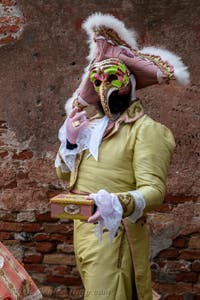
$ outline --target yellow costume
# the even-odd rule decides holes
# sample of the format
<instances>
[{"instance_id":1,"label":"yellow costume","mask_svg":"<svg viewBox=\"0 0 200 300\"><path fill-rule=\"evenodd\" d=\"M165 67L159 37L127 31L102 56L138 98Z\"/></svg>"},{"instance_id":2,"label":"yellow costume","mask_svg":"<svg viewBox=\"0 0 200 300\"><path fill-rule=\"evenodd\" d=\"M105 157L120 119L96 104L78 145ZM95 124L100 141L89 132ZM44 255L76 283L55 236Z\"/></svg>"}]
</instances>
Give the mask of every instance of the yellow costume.
<instances>
[{"instance_id":1,"label":"yellow costume","mask_svg":"<svg viewBox=\"0 0 200 300\"><path fill-rule=\"evenodd\" d=\"M133 208L133 201L128 201L130 197L128 191L137 190L141 192L146 202L145 213L161 205L164 197L165 189L165 183L169 162L175 145L173 136L168 128L156 122L146 115L142 115L135 123L127 124L122 124L118 131L109 137L105 138L100 145L99 154L99 160L97 161L91 156L88 157L89 151L85 150L80 160L78 156L75 171L71 175L71 188L82 192L93 193L103 188L109 192L115 193L118 195L126 216L131 215ZM94 235L94 225L78 221L75 221L74 232L74 241L77 264L86 290L85 295L85 299L91 300L96 299L107 299L111 300L132 299L132 289L134 277L136 282L138 300L152 300L151 279L149 264L149 254L148 233L145 221L145 217L141 217L136 223L132 223L125 217L117 233L110 246L108 237L108 233L105 229L101 244ZM60 168L57 172L61 178L66 179L66 174L62 174ZM132 105L132 109L138 105L138 101Z\"/></svg>"},{"instance_id":2,"label":"yellow costume","mask_svg":"<svg viewBox=\"0 0 200 300\"><path fill-rule=\"evenodd\" d=\"M102 189L117 200L113 206L113 211L119 204L121 213L119 223L119 227L112 241L109 240L108 226L104 228L101 242L99 242L94 233L96 226L92 223L74 221L74 242L77 265L80 272L85 289L85 300L153 300L149 259L149 249L148 232L146 224L146 213L161 205L165 194L165 186L167 171L175 145L173 135L169 129L144 114L142 104L136 99L135 90L174 79L185 85L189 82L189 73L180 58L166 50L150 47L138 50L134 31L127 30L123 23L110 15L103 15L97 13L89 17L82 25L89 37L90 50L89 57L90 63L84 74L82 82L66 106L76 107L70 113L59 133L61 144L59 154L56 159L57 174L61 178L70 182L70 189L82 193L92 194L94 198ZM88 105L103 113L103 117L98 124L99 132L85 134L87 142L81 140L84 128L91 129L92 121L85 113ZM97 206L97 214L106 222L100 207L104 201L104 210L108 202L102 197ZM93 137L93 147L98 150L98 155L94 154L89 144ZM76 157L75 161L66 154L66 149ZM94 213L92 222L99 221ZM67 172L66 164L72 173ZM109 221L113 218L108 214ZM97 140L93 133L97 134ZM91 140L87 141L88 135Z\"/></svg>"}]
</instances>

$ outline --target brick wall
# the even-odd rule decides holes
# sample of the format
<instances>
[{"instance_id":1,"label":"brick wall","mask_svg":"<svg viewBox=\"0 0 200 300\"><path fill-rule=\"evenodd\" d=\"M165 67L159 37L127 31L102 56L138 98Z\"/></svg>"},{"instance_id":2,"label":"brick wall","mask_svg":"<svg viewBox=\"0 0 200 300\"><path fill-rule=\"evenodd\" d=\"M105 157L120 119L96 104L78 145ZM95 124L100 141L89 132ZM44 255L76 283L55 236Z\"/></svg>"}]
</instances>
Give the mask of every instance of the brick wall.
<instances>
[{"instance_id":1,"label":"brick wall","mask_svg":"<svg viewBox=\"0 0 200 300\"><path fill-rule=\"evenodd\" d=\"M0 239L10 250L14 255L25 267L40 289L45 299L81 299L83 294L81 282L79 275L76 269L73 247L73 226L72 222L61 222L50 217L49 198L60 191L63 186L49 184L50 180L54 181L55 174L52 161L51 155L49 159L39 159L34 157L34 153L23 145L19 145L15 139L13 133L9 130L5 121L0 121L0 159L1 163L0 174ZM43 170L48 168L49 163L53 171L52 176L48 173L48 179L45 180L45 171ZM38 172L42 175L43 181L37 176ZM12 143L10 143L9 137L12 137Z\"/></svg>"},{"instance_id":2,"label":"brick wall","mask_svg":"<svg viewBox=\"0 0 200 300\"><path fill-rule=\"evenodd\" d=\"M83 291L81 287L81 281L75 265L75 259L73 249L73 224L70 222L62 223L56 220L52 220L49 212L41 213L37 210L14 212L10 213L1 209L0 214L1 221L0 226L0 239L22 263L40 289L44 297L43 299L82 299Z\"/></svg>"},{"instance_id":3,"label":"brick wall","mask_svg":"<svg viewBox=\"0 0 200 300\"><path fill-rule=\"evenodd\" d=\"M19 39L23 31L25 23L25 19L15 0L3 0L1 1L0 2L0 47L8 44L13 43L18 39Z\"/></svg>"},{"instance_id":4,"label":"brick wall","mask_svg":"<svg viewBox=\"0 0 200 300\"><path fill-rule=\"evenodd\" d=\"M184 89L173 85L151 88L140 93L147 112L155 119L169 126L175 135L177 146L169 172L165 203L157 211L150 214L148 220L150 230L152 271L154 288L163 295L163 300L200 300L200 280L199 276L200 256L199 234L200 224L200 209L199 194L200 190L199 157L199 93L199 18L200 8L195 3L179 2L178 6L173 1L170 5L170 21L169 17L169 3L154 1L149 6L149 1L116 0L115 8L111 0L99 2L92 0L86 6L83 1L51 1L1 0L0 5L0 83L1 92L0 101L0 239L24 265L40 288L46 300L67 299L82 299L83 291L79 275L76 268L73 247L73 223L50 219L49 198L64 189L65 185L56 178L54 167L54 158L58 147L57 132L65 116L64 103L77 85L85 63L84 58L87 54L86 38L80 30L81 21L92 12L98 10L116 15L138 30L141 37L140 44L152 43L163 45L180 55L190 67L192 83L189 87Z\"/></svg>"},{"instance_id":5,"label":"brick wall","mask_svg":"<svg viewBox=\"0 0 200 300\"><path fill-rule=\"evenodd\" d=\"M190 198L175 197L167 195L165 202L158 210L156 214L149 215L149 220L151 236L152 268L153 285L156 291L163 295L162 299L169 300L181 300L200 299L200 276L200 241L199 237L200 221L200 205L199 200Z\"/></svg>"}]
</instances>

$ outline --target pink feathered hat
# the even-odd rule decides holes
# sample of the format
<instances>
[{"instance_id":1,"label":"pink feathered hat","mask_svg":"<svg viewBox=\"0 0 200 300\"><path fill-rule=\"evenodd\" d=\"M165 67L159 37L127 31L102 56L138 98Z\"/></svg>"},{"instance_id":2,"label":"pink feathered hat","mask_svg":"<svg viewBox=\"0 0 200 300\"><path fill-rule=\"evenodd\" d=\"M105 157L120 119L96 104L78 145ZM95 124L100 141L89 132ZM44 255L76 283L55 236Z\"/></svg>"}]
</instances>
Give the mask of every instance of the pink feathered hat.
<instances>
[{"instance_id":1,"label":"pink feathered hat","mask_svg":"<svg viewBox=\"0 0 200 300\"><path fill-rule=\"evenodd\" d=\"M113 58L121 61L126 66L130 73L134 75L136 82L136 90L152 85L167 82L174 79L179 83L186 86L189 82L189 73L181 58L171 52L161 48L155 47L146 47L139 50L137 44L135 31L127 29L122 21L109 14L95 13L88 17L83 24L83 28L89 36L89 46L90 50L88 56L89 64L84 73L81 84L74 94L71 99L66 105L67 110L73 101L73 105L85 107L89 104L96 104L98 96L89 77L90 69L92 64L98 62Z\"/></svg>"}]
</instances>

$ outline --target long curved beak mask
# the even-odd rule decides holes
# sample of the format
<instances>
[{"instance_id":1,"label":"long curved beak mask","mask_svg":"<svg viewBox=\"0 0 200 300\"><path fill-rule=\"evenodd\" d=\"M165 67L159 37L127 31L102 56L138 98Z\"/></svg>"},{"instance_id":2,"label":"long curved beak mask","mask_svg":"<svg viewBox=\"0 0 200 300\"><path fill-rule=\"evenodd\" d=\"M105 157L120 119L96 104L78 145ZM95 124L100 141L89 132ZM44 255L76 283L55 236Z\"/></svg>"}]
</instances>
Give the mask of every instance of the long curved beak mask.
<instances>
[{"instance_id":1,"label":"long curved beak mask","mask_svg":"<svg viewBox=\"0 0 200 300\"><path fill-rule=\"evenodd\" d=\"M130 73L126 66L119 59L111 58L112 59L107 59L100 62L97 62L91 65L90 70L90 79L94 86L95 90L99 95L101 106L104 112L109 118L109 119L113 120L117 119L122 112L129 106L131 99L131 90Z\"/></svg>"}]
</instances>

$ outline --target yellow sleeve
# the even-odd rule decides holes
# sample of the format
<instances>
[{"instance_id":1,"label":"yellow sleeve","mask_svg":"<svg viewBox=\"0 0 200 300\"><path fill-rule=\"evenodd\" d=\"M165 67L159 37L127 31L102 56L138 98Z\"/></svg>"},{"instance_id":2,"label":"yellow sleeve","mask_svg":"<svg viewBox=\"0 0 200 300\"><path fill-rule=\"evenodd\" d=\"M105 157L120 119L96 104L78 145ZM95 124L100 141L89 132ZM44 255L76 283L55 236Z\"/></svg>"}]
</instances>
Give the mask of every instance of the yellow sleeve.
<instances>
[{"instance_id":1,"label":"yellow sleeve","mask_svg":"<svg viewBox=\"0 0 200 300\"><path fill-rule=\"evenodd\" d=\"M152 210L161 205L163 201L165 193L165 189L167 173L169 165L175 145L174 137L169 129L163 125L148 118L147 122L144 122L138 129L136 141L134 149L133 158L133 168L135 173L136 185L136 190L140 192L143 196L145 200L146 204L145 212Z\"/></svg>"},{"instance_id":2,"label":"yellow sleeve","mask_svg":"<svg viewBox=\"0 0 200 300\"><path fill-rule=\"evenodd\" d=\"M65 181L69 181L70 177L70 173L66 172L62 172L62 171L60 166L56 168L56 173L59 179L61 179Z\"/></svg>"},{"instance_id":3,"label":"yellow sleeve","mask_svg":"<svg viewBox=\"0 0 200 300\"><path fill-rule=\"evenodd\" d=\"M135 146L133 150L133 169L135 174L136 184L136 190L141 193L145 201L146 205L144 212L152 210L161 205L165 194L165 187L168 168L175 145L174 137L169 129L163 125L152 120L153 119L148 119L148 121L142 124L137 130ZM123 217L129 216L134 212L135 206L135 200L132 194L129 191L121 193L116 193L123 209Z\"/></svg>"}]
</instances>

